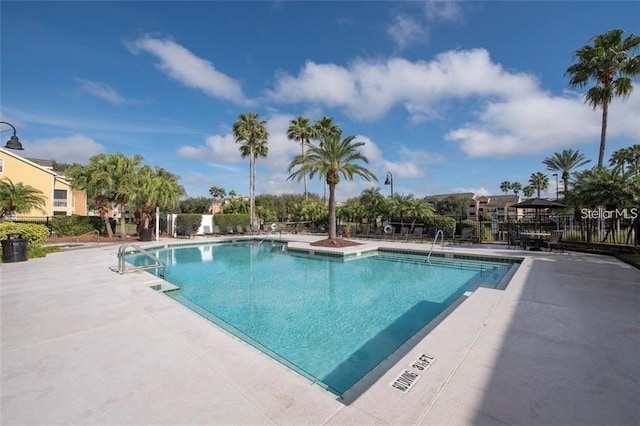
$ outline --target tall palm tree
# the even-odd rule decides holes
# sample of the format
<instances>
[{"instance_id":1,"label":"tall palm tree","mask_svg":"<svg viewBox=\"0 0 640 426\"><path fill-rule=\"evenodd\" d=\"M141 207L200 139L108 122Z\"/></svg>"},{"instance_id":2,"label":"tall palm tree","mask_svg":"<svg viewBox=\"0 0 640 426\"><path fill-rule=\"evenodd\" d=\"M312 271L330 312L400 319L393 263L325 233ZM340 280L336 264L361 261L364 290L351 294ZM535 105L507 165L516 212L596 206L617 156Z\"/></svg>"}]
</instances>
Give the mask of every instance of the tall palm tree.
<instances>
[{"instance_id":1,"label":"tall palm tree","mask_svg":"<svg viewBox=\"0 0 640 426\"><path fill-rule=\"evenodd\" d=\"M530 198L534 193L536 189L536 188L530 185L528 185L523 188L523 194L526 198Z\"/></svg>"},{"instance_id":2,"label":"tall palm tree","mask_svg":"<svg viewBox=\"0 0 640 426\"><path fill-rule=\"evenodd\" d=\"M602 120L598 167L603 167L605 150L608 113L609 106L615 96L625 99L629 97L633 90L632 79L640 74L640 56L631 54L640 44L640 37L632 34L623 39L623 29L614 29L602 34L596 35L593 39L593 45L587 45L577 50L574 54L576 62L566 70L566 74L571 75L569 86L578 88L586 86L592 80L596 84L588 90L585 96L585 101L595 109L602 106Z\"/></svg>"},{"instance_id":3,"label":"tall palm tree","mask_svg":"<svg viewBox=\"0 0 640 426\"><path fill-rule=\"evenodd\" d=\"M514 193L514 195L518 196L519 193L522 189L522 185L518 182L513 182L512 184L511 182L510 188Z\"/></svg>"},{"instance_id":4,"label":"tall palm tree","mask_svg":"<svg viewBox=\"0 0 640 426\"><path fill-rule=\"evenodd\" d=\"M18 183L14 184L10 178L4 178L0 180L0 221L3 221L6 216L17 213L26 213L32 210L39 210L44 211L43 208L45 206L46 200L42 191L29 185Z\"/></svg>"},{"instance_id":5,"label":"tall palm tree","mask_svg":"<svg viewBox=\"0 0 640 426\"><path fill-rule=\"evenodd\" d=\"M151 221L155 219L155 212L156 206L163 210L176 207L179 201L179 197L186 194L185 190L178 182L180 177L171 173L160 167L152 168L148 166L143 166L136 175L136 188L131 200L131 204L136 208L136 217L140 220L139 225L139 229L148 229Z\"/></svg>"},{"instance_id":6,"label":"tall palm tree","mask_svg":"<svg viewBox=\"0 0 640 426\"><path fill-rule=\"evenodd\" d=\"M381 192L381 187L372 187L362 191L359 198L361 203L369 215L368 219L374 219L379 216L383 215L387 209L387 201L385 196Z\"/></svg>"},{"instance_id":7,"label":"tall palm tree","mask_svg":"<svg viewBox=\"0 0 640 426\"><path fill-rule=\"evenodd\" d=\"M407 207L407 214L413 219L411 227L410 232L413 232L416 222L419 218L421 220L427 217L433 216L435 210L432 204L427 202L423 199L412 198L409 202Z\"/></svg>"},{"instance_id":8,"label":"tall palm tree","mask_svg":"<svg viewBox=\"0 0 640 426\"><path fill-rule=\"evenodd\" d=\"M356 174L368 181L376 178L372 171L357 163L361 162L368 163L368 159L358 150L366 143L354 140L356 136L351 136L341 139L340 135L332 134L323 136L317 145L310 143L305 154L296 156L289 165L290 179L300 180L304 176L308 174L311 179L315 174L324 179L329 188L329 239L336 239L336 210L335 189L340 180L340 176L348 180L352 180Z\"/></svg>"},{"instance_id":9,"label":"tall palm tree","mask_svg":"<svg viewBox=\"0 0 640 426\"><path fill-rule=\"evenodd\" d=\"M547 176L541 172L537 172L530 175L529 183L532 187L536 189L537 193L537 198L540 198L540 193L548 188L549 181Z\"/></svg>"},{"instance_id":10,"label":"tall palm tree","mask_svg":"<svg viewBox=\"0 0 640 426\"><path fill-rule=\"evenodd\" d=\"M298 141L301 147L301 155L304 155L305 151L304 146L308 143L314 132L312 127L309 123L309 119L303 116L299 116L291 121L287 133L288 139ZM304 188L304 194L305 200L308 200L307 183L306 176L303 176Z\"/></svg>"},{"instance_id":11,"label":"tall palm tree","mask_svg":"<svg viewBox=\"0 0 640 426\"><path fill-rule=\"evenodd\" d=\"M633 176L630 170L623 172L621 167L617 166L611 169L601 168L596 168L589 170L585 170L578 173L575 185L575 196L577 204L588 206L592 208L601 207L608 211L613 211L636 207L637 203L640 198L640 180ZM613 230L615 225L619 222L620 218L614 215L609 222L610 226L602 241L606 241L608 235ZM613 242L615 242L616 238L615 233L613 235ZM638 220L637 216L634 221Z\"/></svg>"},{"instance_id":12,"label":"tall palm tree","mask_svg":"<svg viewBox=\"0 0 640 426\"><path fill-rule=\"evenodd\" d=\"M508 193L511 188L511 182L507 181L503 181L500 185L500 187L501 191L505 193L505 195Z\"/></svg>"},{"instance_id":13,"label":"tall palm tree","mask_svg":"<svg viewBox=\"0 0 640 426\"><path fill-rule=\"evenodd\" d=\"M120 234L121 238L126 238L126 211L127 205L136 192L136 176L140 169L143 157L139 155L135 155L128 157L121 153L107 155L106 168L111 177L113 185L113 199L116 205L120 206Z\"/></svg>"},{"instance_id":14,"label":"tall palm tree","mask_svg":"<svg viewBox=\"0 0 640 426\"><path fill-rule=\"evenodd\" d=\"M250 203L249 208L250 222L250 226L253 227L255 222L255 197L256 157L266 157L268 154L268 139L269 135L266 126L266 121L261 121L258 113L244 113L239 115L238 119L233 126L233 133L236 143L240 143L240 150L242 158L249 157L250 163Z\"/></svg>"},{"instance_id":15,"label":"tall palm tree","mask_svg":"<svg viewBox=\"0 0 640 426\"><path fill-rule=\"evenodd\" d=\"M323 116L320 120L316 121L312 127L312 138L320 140L324 137L333 136L340 136L342 132L339 126L335 124L332 117Z\"/></svg>"},{"instance_id":16,"label":"tall palm tree","mask_svg":"<svg viewBox=\"0 0 640 426\"><path fill-rule=\"evenodd\" d=\"M224 202L224 198L226 195L226 191L224 188L216 186L212 186L209 190L210 195L215 199L220 198L221 200L220 212L222 213L222 210Z\"/></svg>"},{"instance_id":17,"label":"tall palm tree","mask_svg":"<svg viewBox=\"0 0 640 426\"><path fill-rule=\"evenodd\" d=\"M584 154L579 152L579 150L566 149L559 153L555 153L550 157L546 157L542 162L547 166L547 170L554 171L562 173L561 177L563 181L563 193L565 200L567 197L569 185L570 174L573 169L580 167L590 162L590 159L586 159Z\"/></svg>"},{"instance_id":18,"label":"tall palm tree","mask_svg":"<svg viewBox=\"0 0 640 426\"><path fill-rule=\"evenodd\" d=\"M623 173L625 172L625 168L632 170L636 173L640 173L640 144L637 144L630 147L618 149L612 155L609 162L610 167L617 166L621 167Z\"/></svg>"}]
</instances>

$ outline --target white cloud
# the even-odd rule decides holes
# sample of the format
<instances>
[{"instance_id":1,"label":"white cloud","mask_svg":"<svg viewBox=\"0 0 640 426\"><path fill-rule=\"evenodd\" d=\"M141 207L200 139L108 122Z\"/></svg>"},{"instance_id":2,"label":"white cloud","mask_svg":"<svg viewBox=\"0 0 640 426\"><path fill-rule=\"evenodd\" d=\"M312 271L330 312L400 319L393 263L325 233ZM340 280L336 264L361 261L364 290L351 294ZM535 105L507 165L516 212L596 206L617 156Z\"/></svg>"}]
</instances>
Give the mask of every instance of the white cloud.
<instances>
[{"instance_id":1,"label":"white cloud","mask_svg":"<svg viewBox=\"0 0 640 426\"><path fill-rule=\"evenodd\" d=\"M535 96L488 103L486 107L479 115L479 121L466 124L460 128L447 133L445 138L460 143L460 148L471 157L481 157L525 155L549 152L557 148L589 143L599 140L601 121L601 111L592 109L585 105L581 99L574 96L554 97L544 93L539 93ZM638 140L640 136L640 126L637 120L632 118L640 106L640 97L636 93L626 102L615 101L611 106L608 133L609 137L629 137Z\"/></svg>"},{"instance_id":2,"label":"white cloud","mask_svg":"<svg viewBox=\"0 0 640 426\"><path fill-rule=\"evenodd\" d=\"M390 171L394 177L409 178L413 178L422 177L426 174L423 168L422 168L410 161L402 162L393 162L385 159L383 153L375 143L369 138L365 136L357 136L355 140L366 142L361 149L364 156L368 158L369 164L368 168L371 170L379 171L376 173L379 180L384 180L387 171Z\"/></svg>"},{"instance_id":3,"label":"white cloud","mask_svg":"<svg viewBox=\"0 0 640 426\"><path fill-rule=\"evenodd\" d=\"M91 156L101 153L105 151L105 147L91 138L83 135L77 135L69 137L62 137L43 139L37 139L32 142L25 143L25 147L29 151L25 154L30 158L49 159L64 163L77 163L86 164Z\"/></svg>"},{"instance_id":4,"label":"white cloud","mask_svg":"<svg viewBox=\"0 0 640 426\"><path fill-rule=\"evenodd\" d=\"M470 193L468 192L474 193L478 195L496 195L491 193L492 192L488 190L484 187L480 187L476 188L472 187L457 187L452 190L453 193Z\"/></svg>"},{"instance_id":5,"label":"white cloud","mask_svg":"<svg viewBox=\"0 0 640 426\"><path fill-rule=\"evenodd\" d=\"M420 163L430 164L442 162L446 159L442 154L437 153L433 153L422 150L418 150L410 149L403 145L400 149L399 153L403 158L410 159Z\"/></svg>"},{"instance_id":6,"label":"white cloud","mask_svg":"<svg viewBox=\"0 0 640 426\"><path fill-rule=\"evenodd\" d=\"M149 35L145 35L126 45L136 54L140 51L144 51L157 57L161 61L157 66L169 76L187 86L199 89L208 95L217 98L228 100L237 104L246 105L252 103L244 96L240 82L217 70L211 62L196 55L181 45L168 38L155 38Z\"/></svg>"},{"instance_id":7,"label":"white cloud","mask_svg":"<svg viewBox=\"0 0 640 426\"><path fill-rule=\"evenodd\" d=\"M530 75L505 71L501 65L492 62L488 52L483 49L452 51L439 54L431 62L420 61L412 62L402 58L394 58L383 61L377 60L358 60L346 67L333 64L318 64L308 61L297 77L286 74L277 75L274 89L267 92L267 96L276 102L287 103L309 102L332 108L342 109L353 118L361 120L371 120L381 117L396 105L403 105L410 115L415 115L418 121L438 115L434 112L438 103L454 98L463 99L475 96L497 96L503 98L521 97L537 91L537 80Z\"/></svg>"},{"instance_id":8,"label":"white cloud","mask_svg":"<svg viewBox=\"0 0 640 426\"><path fill-rule=\"evenodd\" d=\"M113 104L118 105L125 103L127 100L119 94L110 86L104 83L91 81L89 80L77 78L76 80L80 83L81 88L88 93L92 95L105 100Z\"/></svg>"},{"instance_id":9,"label":"white cloud","mask_svg":"<svg viewBox=\"0 0 640 426\"><path fill-rule=\"evenodd\" d=\"M459 1L455 0L427 0L425 3L425 10L426 18L430 21L459 21L464 16Z\"/></svg>"},{"instance_id":10,"label":"white cloud","mask_svg":"<svg viewBox=\"0 0 640 426\"><path fill-rule=\"evenodd\" d=\"M415 17L402 14L394 16L392 23L387 26L387 32L401 50L414 43L426 43L427 39L427 31L423 24L419 23Z\"/></svg>"}]
</instances>

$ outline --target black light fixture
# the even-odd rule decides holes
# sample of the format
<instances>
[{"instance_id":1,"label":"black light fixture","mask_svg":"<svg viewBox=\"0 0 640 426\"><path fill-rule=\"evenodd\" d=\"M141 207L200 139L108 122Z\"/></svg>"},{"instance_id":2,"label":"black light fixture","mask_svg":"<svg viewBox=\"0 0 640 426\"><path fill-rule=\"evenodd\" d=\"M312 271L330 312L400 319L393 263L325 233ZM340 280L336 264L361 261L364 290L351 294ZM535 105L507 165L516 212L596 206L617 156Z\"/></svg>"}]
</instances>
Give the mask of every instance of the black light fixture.
<instances>
[{"instance_id":1,"label":"black light fixture","mask_svg":"<svg viewBox=\"0 0 640 426\"><path fill-rule=\"evenodd\" d=\"M24 149L16 134L16 130L14 126L10 123L2 121L0 121L0 124L5 124L9 126L13 129L13 134L6 144L5 147L6 148L14 150L24 150Z\"/></svg>"},{"instance_id":2,"label":"black light fixture","mask_svg":"<svg viewBox=\"0 0 640 426\"><path fill-rule=\"evenodd\" d=\"M389 171L388 170L386 177L386 179L384 183L386 185L390 185L391 192L391 196L393 196L393 176L391 172Z\"/></svg>"}]
</instances>

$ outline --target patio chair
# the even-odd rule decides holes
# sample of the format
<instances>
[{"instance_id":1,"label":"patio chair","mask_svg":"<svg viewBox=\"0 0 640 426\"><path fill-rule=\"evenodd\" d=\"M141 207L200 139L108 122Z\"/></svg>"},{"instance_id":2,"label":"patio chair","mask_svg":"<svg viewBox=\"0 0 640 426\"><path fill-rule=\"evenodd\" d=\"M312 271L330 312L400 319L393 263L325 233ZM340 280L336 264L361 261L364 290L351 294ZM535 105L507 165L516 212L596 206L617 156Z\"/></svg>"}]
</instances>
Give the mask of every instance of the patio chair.
<instances>
[{"instance_id":1,"label":"patio chair","mask_svg":"<svg viewBox=\"0 0 640 426\"><path fill-rule=\"evenodd\" d=\"M245 234L245 232L242 226L243 225L237 225L236 228L237 233L240 234Z\"/></svg>"},{"instance_id":2,"label":"patio chair","mask_svg":"<svg viewBox=\"0 0 640 426\"><path fill-rule=\"evenodd\" d=\"M382 239L382 235L383 229L382 227L375 227L374 233L372 235L373 238L376 239Z\"/></svg>"},{"instance_id":3,"label":"patio chair","mask_svg":"<svg viewBox=\"0 0 640 426\"><path fill-rule=\"evenodd\" d=\"M555 230L551 232L551 234L548 240L543 242L543 246L547 248L551 252L552 252L554 248L559 247L562 251L564 253L562 242L563 231L559 230Z\"/></svg>"},{"instance_id":4,"label":"patio chair","mask_svg":"<svg viewBox=\"0 0 640 426\"><path fill-rule=\"evenodd\" d=\"M516 231L512 230L510 230L508 234L508 248L523 248L523 239L517 235Z\"/></svg>"},{"instance_id":5,"label":"patio chair","mask_svg":"<svg viewBox=\"0 0 640 426\"><path fill-rule=\"evenodd\" d=\"M412 235L413 239L419 240L423 238L423 227L415 227Z\"/></svg>"},{"instance_id":6,"label":"patio chair","mask_svg":"<svg viewBox=\"0 0 640 426\"><path fill-rule=\"evenodd\" d=\"M226 234L234 234L234 231L232 226L231 225L227 225L226 228Z\"/></svg>"},{"instance_id":7,"label":"patio chair","mask_svg":"<svg viewBox=\"0 0 640 426\"><path fill-rule=\"evenodd\" d=\"M409 227L401 227L399 238L402 239L404 239L406 241L408 240L409 232Z\"/></svg>"},{"instance_id":8,"label":"patio chair","mask_svg":"<svg viewBox=\"0 0 640 426\"><path fill-rule=\"evenodd\" d=\"M362 226L356 234L355 236L359 238L368 238L370 233L370 225L368 224L366 224Z\"/></svg>"},{"instance_id":9,"label":"patio chair","mask_svg":"<svg viewBox=\"0 0 640 426\"><path fill-rule=\"evenodd\" d=\"M472 242L473 232L473 228L467 227L468 228L463 228L461 232L461 236L458 241L461 242Z\"/></svg>"},{"instance_id":10,"label":"patio chair","mask_svg":"<svg viewBox=\"0 0 640 426\"><path fill-rule=\"evenodd\" d=\"M220 229L218 225L214 225L213 228L213 234L215 235L219 235L220 233Z\"/></svg>"}]
</instances>

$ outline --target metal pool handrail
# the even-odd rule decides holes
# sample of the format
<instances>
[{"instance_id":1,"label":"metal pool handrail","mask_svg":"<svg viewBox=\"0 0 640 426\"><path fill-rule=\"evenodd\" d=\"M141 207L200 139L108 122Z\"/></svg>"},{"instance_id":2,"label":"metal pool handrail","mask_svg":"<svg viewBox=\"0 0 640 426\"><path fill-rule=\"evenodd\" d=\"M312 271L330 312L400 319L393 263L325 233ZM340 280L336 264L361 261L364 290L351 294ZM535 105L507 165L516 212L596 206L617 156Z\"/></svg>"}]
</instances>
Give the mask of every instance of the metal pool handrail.
<instances>
[{"instance_id":1,"label":"metal pool handrail","mask_svg":"<svg viewBox=\"0 0 640 426\"><path fill-rule=\"evenodd\" d=\"M429 252L426 260L427 262L430 261L430 257L431 255L438 238L439 234L440 235L442 244L444 249L444 241L443 230L438 230L432 243L432 245Z\"/></svg>"},{"instance_id":2,"label":"metal pool handrail","mask_svg":"<svg viewBox=\"0 0 640 426\"><path fill-rule=\"evenodd\" d=\"M160 276L164 278L165 274L166 264L159 259L159 258L140 247L136 245L130 244L124 244L119 247L118 254L118 266L116 272L122 275L127 272L125 259L126 253L127 248L132 248L154 261L154 264L150 265L137 266L129 268L129 271L154 269L158 270Z\"/></svg>"}]
</instances>

